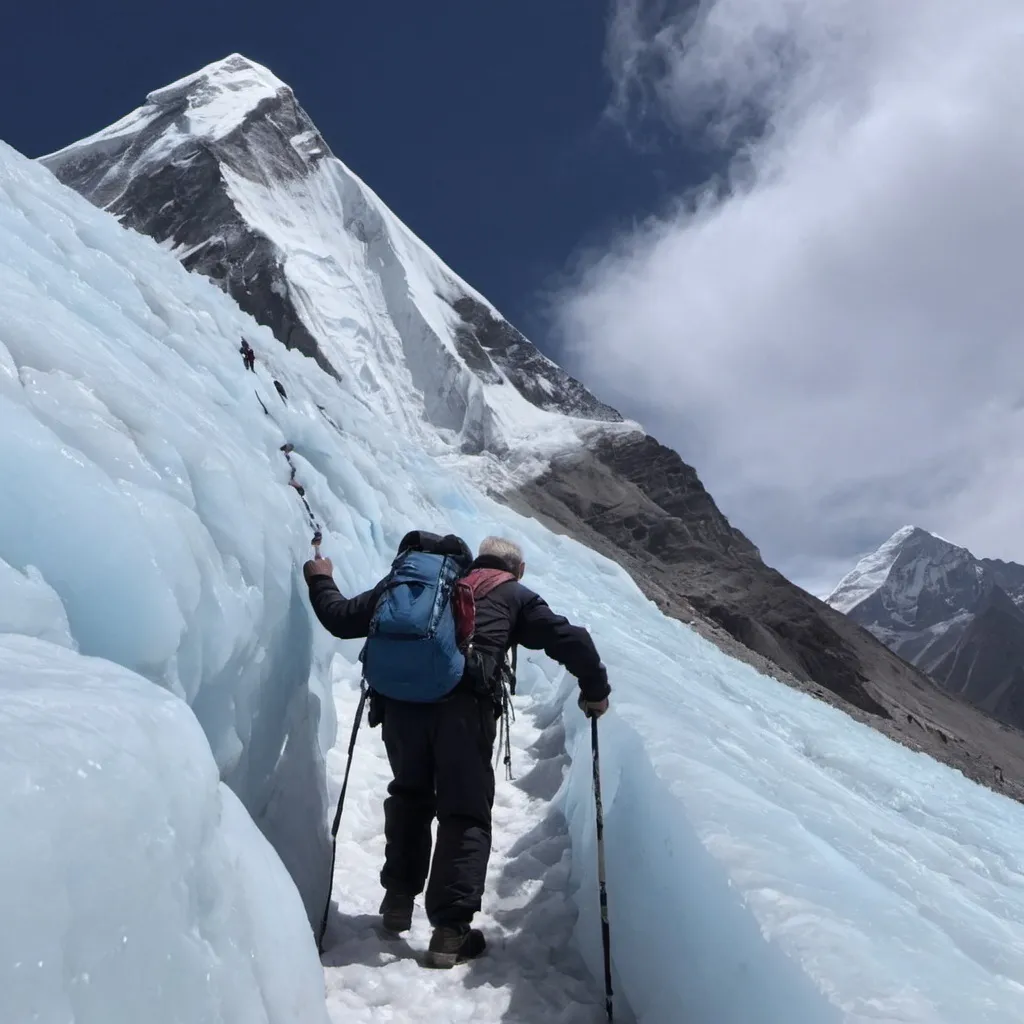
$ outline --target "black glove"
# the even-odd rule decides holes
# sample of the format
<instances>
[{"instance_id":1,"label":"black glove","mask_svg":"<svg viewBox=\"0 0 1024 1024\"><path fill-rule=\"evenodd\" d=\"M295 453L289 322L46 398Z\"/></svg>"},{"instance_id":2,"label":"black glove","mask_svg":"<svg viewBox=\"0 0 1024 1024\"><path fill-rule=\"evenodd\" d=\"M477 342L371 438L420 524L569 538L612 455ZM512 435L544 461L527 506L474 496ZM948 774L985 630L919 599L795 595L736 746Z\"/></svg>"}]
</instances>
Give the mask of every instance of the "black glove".
<instances>
[{"instance_id":1,"label":"black glove","mask_svg":"<svg viewBox=\"0 0 1024 1024\"><path fill-rule=\"evenodd\" d=\"M578 706L588 718L599 718L609 709L609 701L607 697L597 701L592 701L588 700L581 694L578 701Z\"/></svg>"}]
</instances>

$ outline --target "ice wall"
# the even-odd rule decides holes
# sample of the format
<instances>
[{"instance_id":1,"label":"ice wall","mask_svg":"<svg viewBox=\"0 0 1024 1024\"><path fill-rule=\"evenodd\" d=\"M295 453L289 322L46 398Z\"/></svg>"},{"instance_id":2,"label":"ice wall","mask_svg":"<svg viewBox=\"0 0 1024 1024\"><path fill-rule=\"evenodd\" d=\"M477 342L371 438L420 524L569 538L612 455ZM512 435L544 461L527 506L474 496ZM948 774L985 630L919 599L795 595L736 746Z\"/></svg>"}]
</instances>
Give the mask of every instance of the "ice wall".
<instances>
[{"instance_id":1,"label":"ice wall","mask_svg":"<svg viewBox=\"0 0 1024 1024\"><path fill-rule=\"evenodd\" d=\"M6 1023L177 1024L182 1021L234 1024L326 1024L322 975L298 893L278 858L219 775L203 733L187 705L127 669L36 638L0 634L0 1019Z\"/></svg>"},{"instance_id":2,"label":"ice wall","mask_svg":"<svg viewBox=\"0 0 1024 1024\"><path fill-rule=\"evenodd\" d=\"M0 145L0 593L0 630L35 635L123 665L186 699L203 725L221 773L281 856L302 892L311 920L319 920L326 889L328 857L323 752L333 741L333 715L312 665L310 618L297 568L308 554L311 531L280 452L286 406L273 388L264 361L260 374L245 373L237 349L244 334L261 353L278 345L208 282L185 273L172 257L58 184L49 172Z\"/></svg>"},{"instance_id":3,"label":"ice wall","mask_svg":"<svg viewBox=\"0 0 1024 1024\"><path fill-rule=\"evenodd\" d=\"M579 606L600 641L616 691L616 714L601 723L606 842L616 974L640 1021L876 1024L880 1022L1011 1024L1024 1014L1024 808L928 758L903 747L825 704L780 684L733 660L680 624L661 619L643 598L581 559L571 577L584 593L604 596ZM600 970L594 814L591 789L589 730L570 704L564 714L571 765L563 795L571 828L581 916L576 933L597 976Z\"/></svg>"}]
</instances>

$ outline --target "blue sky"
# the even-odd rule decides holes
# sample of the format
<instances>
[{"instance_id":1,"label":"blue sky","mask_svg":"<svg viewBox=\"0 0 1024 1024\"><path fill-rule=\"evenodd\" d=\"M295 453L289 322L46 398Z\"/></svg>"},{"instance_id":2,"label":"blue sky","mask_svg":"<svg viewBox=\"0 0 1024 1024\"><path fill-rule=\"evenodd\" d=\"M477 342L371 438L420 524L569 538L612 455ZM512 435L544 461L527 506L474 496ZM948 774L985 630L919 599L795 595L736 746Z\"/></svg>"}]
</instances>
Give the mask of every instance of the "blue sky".
<instances>
[{"instance_id":1,"label":"blue sky","mask_svg":"<svg viewBox=\"0 0 1024 1024\"><path fill-rule=\"evenodd\" d=\"M603 114L611 88L602 63L608 10L600 0L480 0L276 3L179 0L172 5L63 3L59 18L47 4L19 4L6 13L0 60L7 83L18 83L19 99L0 112L0 138L29 156L39 156L95 131L141 103L146 93L235 50L264 64L290 84L333 148L434 250L546 349L553 344L539 300L583 245L600 245L619 229L657 209L682 178L701 177L700 156L688 153L667 134L638 149Z\"/></svg>"}]
</instances>

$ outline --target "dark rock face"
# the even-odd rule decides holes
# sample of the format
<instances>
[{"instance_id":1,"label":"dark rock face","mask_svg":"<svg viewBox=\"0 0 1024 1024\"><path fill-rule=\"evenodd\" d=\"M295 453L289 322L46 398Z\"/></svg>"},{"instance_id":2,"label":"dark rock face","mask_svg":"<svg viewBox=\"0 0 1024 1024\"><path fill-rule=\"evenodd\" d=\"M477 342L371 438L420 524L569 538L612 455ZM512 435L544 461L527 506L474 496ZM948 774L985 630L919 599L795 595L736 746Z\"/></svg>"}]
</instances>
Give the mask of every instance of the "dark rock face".
<instances>
[{"instance_id":1,"label":"dark rock face","mask_svg":"<svg viewBox=\"0 0 1024 1024\"><path fill-rule=\"evenodd\" d=\"M741 643L803 681L813 680L858 708L883 717L889 714L870 690L868 667L898 666L898 661L875 641L763 563L755 546L726 520L696 474L676 453L645 434L632 433L595 440L589 450L554 459L547 473L520 492L521 501L558 523L563 529L623 564L648 596L665 603L670 610L696 612L715 623Z\"/></svg>"},{"instance_id":2,"label":"dark rock face","mask_svg":"<svg viewBox=\"0 0 1024 1024\"><path fill-rule=\"evenodd\" d=\"M1024 616L1003 591L997 587L987 605L974 615L956 644L935 667L931 674L949 692L960 696L1009 724L1024 729Z\"/></svg>"},{"instance_id":3,"label":"dark rock face","mask_svg":"<svg viewBox=\"0 0 1024 1024\"><path fill-rule=\"evenodd\" d=\"M683 620L726 652L791 685L833 704L895 740L960 769L970 778L1024 801L1024 734L937 687L931 679L899 657L854 621L800 589L762 562L753 544L723 516L693 470L676 453L638 432L593 441L587 450L554 459L547 474L504 498L512 507L570 535L624 566L644 593L666 613ZM1007 695L1005 708L1017 707L1020 698Z\"/></svg>"},{"instance_id":4,"label":"dark rock face","mask_svg":"<svg viewBox=\"0 0 1024 1024\"><path fill-rule=\"evenodd\" d=\"M463 296L450 303L464 322L455 333L460 353L474 371L488 383L502 383L502 377L493 371L493 364L500 366L511 383L532 404L547 411L607 422L621 422L623 418L616 410L600 402L582 384L540 353L521 333L507 321L494 315L488 308L470 296Z\"/></svg>"},{"instance_id":5,"label":"dark rock face","mask_svg":"<svg viewBox=\"0 0 1024 1024\"><path fill-rule=\"evenodd\" d=\"M1020 607L1024 606L1024 566L1011 562L993 559L984 558L977 561L992 579L1011 599L1015 606Z\"/></svg>"}]
</instances>

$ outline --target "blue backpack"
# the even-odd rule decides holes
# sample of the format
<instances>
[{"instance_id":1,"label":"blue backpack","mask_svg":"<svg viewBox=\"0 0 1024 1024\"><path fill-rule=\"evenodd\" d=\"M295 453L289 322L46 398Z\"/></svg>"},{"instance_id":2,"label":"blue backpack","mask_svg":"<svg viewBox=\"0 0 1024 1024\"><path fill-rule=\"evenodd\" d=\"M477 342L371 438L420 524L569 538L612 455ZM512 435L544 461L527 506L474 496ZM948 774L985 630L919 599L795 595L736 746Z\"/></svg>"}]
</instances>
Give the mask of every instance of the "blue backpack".
<instances>
[{"instance_id":1,"label":"blue backpack","mask_svg":"<svg viewBox=\"0 0 1024 1024\"><path fill-rule=\"evenodd\" d=\"M461 539L451 535L443 538L417 531L404 538L377 602L371 620L366 642L360 655L365 679L369 687L380 695L402 701L421 703L435 702L448 695L461 680L465 669L465 654L461 648L453 599L458 581L465 574L471 560L469 549Z\"/></svg>"}]
</instances>

